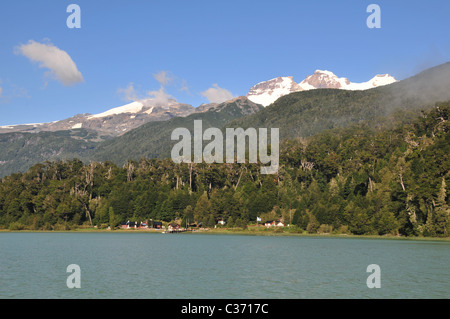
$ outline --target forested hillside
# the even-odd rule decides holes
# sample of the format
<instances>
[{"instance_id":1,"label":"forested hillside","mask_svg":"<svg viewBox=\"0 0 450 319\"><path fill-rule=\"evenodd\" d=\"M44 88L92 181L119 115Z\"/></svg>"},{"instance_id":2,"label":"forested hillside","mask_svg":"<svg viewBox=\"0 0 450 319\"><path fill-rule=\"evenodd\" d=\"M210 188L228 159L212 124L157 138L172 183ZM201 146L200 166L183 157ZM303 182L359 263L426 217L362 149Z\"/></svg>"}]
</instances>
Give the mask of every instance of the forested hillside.
<instances>
[{"instance_id":1,"label":"forested hillside","mask_svg":"<svg viewBox=\"0 0 450 319\"><path fill-rule=\"evenodd\" d=\"M55 160L66 159L75 157L80 158L84 158L86 152L94 148L103 138L96 132L84 129L69 130L53 132L42 132L36 133L20 132L6 133L0 134L0 177L18 172L24 172L33 165L48 160Z\"/></svg>"},{"instance_id":2,"label":"forested hillside","mask_svg":"<svg viewBox=\"0 0 450 319\"><path fill-rule=\"evenodd\" d=\"M264 220L282 219L296 231L383 235L388 234L408 236L449 236L450 226L449 198L447 194L450 160L449 112L450 102L437 104L430 110L411 120L411 114L400 111L388 115L375 126L370 119L344 128L323 131L309 138L288 139L282 142L279 175L261 175L259 164L175 164L169 159L145 159L130 161L120 167L109 161L84 164L78 160L47 162L35 165L23 174L15 174L2 178L0 185L0 227L12 229L71 229L80 225L117 226L123 221L149 219L167 221L186 219L202 222L204 226L214 226L219 217L227 220L227 226L243 227L256 221L256 216Z\"/></svg>"}]
</instances>

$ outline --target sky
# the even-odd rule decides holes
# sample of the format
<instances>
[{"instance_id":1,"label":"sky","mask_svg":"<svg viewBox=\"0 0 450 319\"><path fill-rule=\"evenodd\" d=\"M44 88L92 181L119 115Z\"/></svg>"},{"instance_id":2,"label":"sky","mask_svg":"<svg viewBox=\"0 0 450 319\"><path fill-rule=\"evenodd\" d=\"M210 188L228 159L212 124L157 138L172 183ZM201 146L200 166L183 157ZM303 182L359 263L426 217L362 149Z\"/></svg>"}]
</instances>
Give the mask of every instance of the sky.
<instances>
[{"instance_id":1,"label":"sky","mask_svg":"<svg viewBox=\"0 0 450 319\"><path fill-rule=\"evenodd\" d=\"M253 85L280 76L292 76L297 83L318 69L330 71L353 82L365 82L377 74L389 74L400 80L414 75L427 68L450 61L450 2L446 0L409 1L395 0L343 0L339 1L267 0L94 0L16 0L0 2L0 125L51 122L84 113L96 114L144 98L165 101L170 98L197 107L203 103L216 102L246 94ZM366 9L372 3L380 7L380 28L369 28L366 21L373 12ZM73 9L67 10L72 3L80 8L80 20L72 19ZM68 24L80 21L79 28L69 28Z\"/></svg>"}]
</instances>

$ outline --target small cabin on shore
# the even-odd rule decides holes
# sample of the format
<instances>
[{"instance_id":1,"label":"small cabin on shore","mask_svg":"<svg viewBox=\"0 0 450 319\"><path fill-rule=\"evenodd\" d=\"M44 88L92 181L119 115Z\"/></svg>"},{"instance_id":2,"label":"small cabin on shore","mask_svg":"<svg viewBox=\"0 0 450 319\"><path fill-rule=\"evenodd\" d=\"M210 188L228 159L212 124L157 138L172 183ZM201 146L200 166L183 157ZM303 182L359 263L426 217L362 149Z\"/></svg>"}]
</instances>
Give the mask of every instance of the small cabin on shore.
<instances>
[{"instance_id":1,"label":"small cabin on shore","mask_svg":"<svg viewBox=\"0 0 450 319\"><path fill-rule=\"evenodd\" d=\"M157 222L153 221L151 225L151 228L161 229L162 227L162 222Z\"/></svg>"},{"instance_id":2,"label":"small cabin on shore","mask_svg":"<svg viewBox=\"0 0 450 319\"><path fill-rule=\"evenodd\" d=\"M142 224L138 222L134 222L128 221L126 223L122 223L121 226L122 229L139 228L141 225Z\"/></svg>"},{"instance_id":3,"label":"small cabin on shore","mask_svg":"<svg viewBox=\"0 0 450 319\"><path fill-rule=\"evenodd\" d=\"M180 227L180 225L176 223L170 223L168 226L168 230L178 230Z\"/></svg>"},{"instance_id":4,"label":"small cabin on shore","mask_svg":"<svg viewBox=\"0 0 450 319\"><path fill-rule=\"evenodd\" d=\"M267 227L284 227L285 225L284 223L278 220L273 220L269 221L266 221L264 225Z\"/></svg>"}]
</instances>

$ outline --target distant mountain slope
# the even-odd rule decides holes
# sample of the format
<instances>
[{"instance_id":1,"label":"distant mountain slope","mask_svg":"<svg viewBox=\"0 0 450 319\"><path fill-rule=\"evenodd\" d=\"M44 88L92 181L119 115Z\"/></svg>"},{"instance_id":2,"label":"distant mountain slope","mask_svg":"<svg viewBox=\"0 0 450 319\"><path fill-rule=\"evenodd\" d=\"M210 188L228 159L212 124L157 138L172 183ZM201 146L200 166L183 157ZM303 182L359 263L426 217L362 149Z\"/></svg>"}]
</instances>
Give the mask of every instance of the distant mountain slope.
<instances>
[{"instance_id":1,"label":"distant mountain slope","mask_svg":"<svg viewBox=\"0 0 450 319\"><path fill-rule=\"evenodd\" d=\"M210 104L206 105L186 118L170 116L166 121L152 121L116 138L106 135L101 135L97 130L81 128L44 132L17 132L0 134L0 177L13 173L26 170L34 164L48 160L62 160L76 158L84 161L97 160L102 161L111 160L117 163L123 163L129 159L138 159L142 157L159 158L170 156L171 144L171 132L178 127L193 128L193 119L201 119L205 128L210 127L221 127L230 120L257 112L264 107L250 101L245 97L240 97L220 104ZM129 112L121 112L118 116L130 116ZM100 114L102 118L111 114Z\"/></svg>"},{"instance_id":2,"label":"distant mountain slope","mask_svg":"<svg viewBox=\"0 0 450 319\"><path fill-rule=\"evenodd\" d=\"M151 122L144 125L119 137L103 142L89 154L89 160L102 161L111 160L116 163L122 164L131 159L137 160L142 157L155 158L159 158L170 157L171 150L176 141L171 142L171 137L172 131L176 128L187 128L193 133L193 128L194 120L202 120L203 130L209 127L216 127L220 128L228 122L234 119L247 115L259 112L263 107L250 101L245 97L239 97L223 103L211 105L207 111L195 113L185 117L178 117L162 122Z\"/></svg>"},{"instance_id":3,"label":"distant mountain slope","mask_svg":"<svg viewBox=\"0 0 450 319\"><path fill-rule=\"evenodd\" d=\"M96 131L101 135L113 137L121 135L148 122L169 120L174 117L182 117L196 112L196 108L190 105L177 102L173 100L169 100L165 105L156 104L150 99L133 102L119 107L113 108L98 114L79 114L63 120L47 123L27 124L0 126L0 133L21 132L28 132L33 133L46 131L51 132L83 128Z\"/></svg>"},{"instance_id":4,"label":"distant mountain slope","mask_svg":"<svg viewBox=\"0 0 450 319\"><path fill-rule=\"evenodd\" d=\"M94 147L98 144L98 133L82 129L75 130L69 130L54 132L24 133L20 132L0 134L0 177L14 173L26 171L32 165L42 162L62 159L83 158L85 152Z\"/></svg>"}]
</instances>

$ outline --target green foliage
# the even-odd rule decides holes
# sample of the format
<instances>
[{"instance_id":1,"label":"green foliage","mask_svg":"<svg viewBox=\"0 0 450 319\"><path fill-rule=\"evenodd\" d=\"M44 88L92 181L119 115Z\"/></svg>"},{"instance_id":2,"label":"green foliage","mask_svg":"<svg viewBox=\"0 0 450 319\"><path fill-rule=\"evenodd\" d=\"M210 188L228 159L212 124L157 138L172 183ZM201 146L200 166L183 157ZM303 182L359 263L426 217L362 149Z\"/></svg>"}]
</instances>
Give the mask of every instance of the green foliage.
<instances>
[{"instance_id":1,"label":"green foliage","mask_svg":"<svg viewBox=\"0 0 450 319\"><path fill-rule=\"evenodd\" d=\"M120 217L115 214L114 211L113 207L109 207L109 224L111 228L112 229L113 229L120 225L121 220Z\"/></svg>"}]
</instances>

